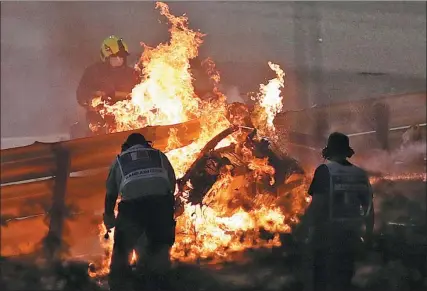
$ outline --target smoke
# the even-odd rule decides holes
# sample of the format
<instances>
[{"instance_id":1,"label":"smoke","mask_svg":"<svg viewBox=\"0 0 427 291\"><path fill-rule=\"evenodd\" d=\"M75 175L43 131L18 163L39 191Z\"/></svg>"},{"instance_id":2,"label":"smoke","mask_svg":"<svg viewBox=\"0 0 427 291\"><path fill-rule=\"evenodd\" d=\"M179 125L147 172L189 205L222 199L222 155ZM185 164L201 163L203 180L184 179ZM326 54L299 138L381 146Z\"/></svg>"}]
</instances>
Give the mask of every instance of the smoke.
<instances>
[{"instance_id":1,"label":"smoke","mask_svg":"<svg viewBox=\"0 0 427 291\"><path fill-rule=\"evenodd\" d=\"M46 5L42 3L2 3L1 16L1 55L2 61L1 70L2 74L1 99L1 137L26 136L37 136L60 133L64 133L64 124L69 112L71 98L67 97L67 92L72 95L72 89L73 83L69 75L68 66L58 61L53 43L61 24L54 29L55 24L45 19L54 20L54 6L45 11Z\"/></svg>"},{"instance_id":2,"label":"smoke","mask_svg":"<svg viewBox=\"0 0 427 291\"><path fill-rule=\"evenodd\" d=\"M48 31L40 30L36 19L29 14L27 21L23 21L14 15L15 10L9 5L2 2L1 17L1 57L2 61L1 68L2 81L1 88L1 130L2 136L13 136L15 132L25 132L25 127L32 127L32 131L43 126L48 126L52 121L49 114L45 114L49 111L49 104L47 96L47 86L43 79L47 75L49 51L44 47L49 41ZM33 11L38 9L33 5L29 5L29 10ZM39 62L40 59L45 60L44 64ZM32 135L29 130L25 133ZM49 119L46 121L40 121L43 119Z\"/></svg>"},{"instance_id":3,"label":"smoke","mask_svg":"<svg viewBox=\"0 0 427 291\"><path fill-rule=\"evenodd\" d=\"M426 141L414 143L390 152L383 151L377 152L362 161L358 164L372 174L377 177L376 181L373 183L375 216L376 216L375 229L380 232L389 222L402 223L425 223L426 215L426 191L425 159L426 153Z\"/></svg>"},{"instance_id":4,"label":"smoke","mask_svg":"<svg viewBox=\"0 0 427 291\"><path fill-rule=\"evenodd\" d=\"M141 54L140 40L152 46L168 40L167 27L150 1L126 2L70 2L14 2L1 3L1 34L2 82L1 91L2 111L1 126L2 136L36 136L68 132L70 124L75 121L78 106L75 99L75 90L84 68L98 60L98 51L102 39L111 34L121 35L128 43L132 54L132 62ZM359 19L364 23L364 27L352 27L346 22L336 18L337 9L326 3L322 13L322 20L329 38L323 42L325 57L325 91L339 99L350 94L356 98L385 93L391 86L379 86L377 81L369 82L354 73L363 70L368 71L372 68L379 68L385 73L400 72L404 77L396 75L392 80L397 92L425 88L425 63L418 60L425 58L425 6L406 6L394 20L399 22L399 32L389 28L389 19L385 11L399 11L392 5L364 5L362 10L352 5L340 8L339 12L351 19ZM200 1L191 3L175 2L170 3L172 12L177 14L188 13L190 26L207 34L201 53L204 57L211 56L219 66L222 78L245 92L255 90L268 74L266 64L268 60L286 63L285 72L291 67L299 69L301 64L292 62L292 54L294 50L292 4L273 3L213 2ZM285 109L294 108L306 98L290 87L294 82L287 81ZM365 48L362 54L340 54L351 50L354 45L342 41L343 26ZM242 101L235 92L238 88L228 88L231 100ZM409 46L412 52L410 58L400 58L401 51L407 51ZM422 87L417 86L419 77L414 81L413 76L422 74ZM295 87L302 90L304 86L295 83ZM356 93L358 88L364 88L363 93ZM386 50L388 54L373 53ZM289 101L295 96L295 105ZM375 21L362 21L364 19L375 19ZM365 38L368 30L371 37Z\"/></svg>"},{"instance_id":5,"label":"smoke","mask_svg":"<svg viewBox=\"0 0 427 291\"><path fill-rule=\"evenodd\" d=\"M222 86L225 88L221 88L221 90L226 93L224 93L227 99L228 104L229 103L238 102L242 103L246 103L241 94L238 87L236 86L226 86L228 87Z\"/></svg>"},{"instance_id":6,"label":"smoke","mask_svg":"<svg viewBox=\"0 0 427 291\"><path fill-rule=\"evenodd\" d=\"M131 53L131 62L141 54L140 40L151 45L161 43L167 35L167 26L158 24L159 15L155 12L153 3L148 2L122 3L112 2L101 4L93 2L6 2L1 4L1 71L2 75L1 94L1 137L43 136L47 135L68 134L71 126L79 117L79 108L75 94L77 86L85 68L99 60L99 49L101 41L109 35L115 34L123 37L129 45Z\"/></svg>"},{"instance_id":7,"label":"smoke","mask_svg":"<svg viewBox=\"0 0 427 291\"><path fill-rule=\"evenodd\" d=\"M365 290L388 290L392 291L405 290L422 290L421 285L422 285L423 275L420 271L413 267L412 268L406 265L400 260L393 260L385 264L381 264L381 259L377 257L373 262L364 262L357 270L355 275L352 280L354 285ZM417 284L421 289L413 289ZM426 286L426 281L424 281L424 286Z\"/></svg>"},{"instance_id":8,"label":"smoke","mask_svg":"<svg viewBox=\"0 0 427 291\"><path fill-rule=\"evenodd\" d=\"M425 166L426 150L426 142L422 141L409 144L388 152L389 151L379 150L374 152L368 157L358 161L359 165L369 172L385 175L396 174L404 172L424 172L424 168L420 168Z\"/></svg>"}]
</instances>

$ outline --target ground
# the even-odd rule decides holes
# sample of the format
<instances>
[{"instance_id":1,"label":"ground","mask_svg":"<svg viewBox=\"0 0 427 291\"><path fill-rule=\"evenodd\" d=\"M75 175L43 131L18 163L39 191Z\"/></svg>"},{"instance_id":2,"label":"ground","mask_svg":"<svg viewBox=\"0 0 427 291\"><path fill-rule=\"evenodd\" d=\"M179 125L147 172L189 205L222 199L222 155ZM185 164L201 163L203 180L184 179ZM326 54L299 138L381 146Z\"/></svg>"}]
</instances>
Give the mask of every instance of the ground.
<instances>
[{"instance_id":1,"label":"ground","mask_svg":"<svg viewBox=\"0 0 427 291\"><path fill-rule=\"evenodd\" d=\"M173 287L171 291L215 291L219 290L230 291L293 291L300 290L301 286L296 280L298 260L283 249L255 251L248 251L245 255L252 262L208 265L204 264L176 264L169 277ZM24 260L2 258L2 284L5 284L2 290L67 290L98 291L108 290L105 278L92 279L87 276L87 263L77 261L59 264L52 272L37 265L32 264ZM423 279L418 271L405 267L398 259L387 264L381 263L380 252L371 252L364 260L358 264L358 271L353 281L358 286L351 290L367 291L394 290L425 290L427 277ZM52 287L56 281L56 289Z\"/></svg>"}]
</instances>

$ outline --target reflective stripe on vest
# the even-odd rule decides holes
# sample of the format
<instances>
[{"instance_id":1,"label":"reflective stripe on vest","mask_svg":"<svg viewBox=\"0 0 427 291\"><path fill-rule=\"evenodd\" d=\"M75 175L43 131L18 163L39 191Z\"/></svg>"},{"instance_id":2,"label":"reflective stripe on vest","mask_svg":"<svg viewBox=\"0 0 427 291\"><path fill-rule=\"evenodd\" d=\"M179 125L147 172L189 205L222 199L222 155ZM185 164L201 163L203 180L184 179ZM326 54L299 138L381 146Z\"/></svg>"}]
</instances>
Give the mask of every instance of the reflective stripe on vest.
<instances>
[{"instance_id":1,"label":"reflective stripe on vest","mask_svg":"<svg viewBox=\"0 0 427 291\"><path fill-rule=\"evenodd\" d=\"M131 182L138 180L157 178L161 178L169 182L167 171L164 167L162 158L160 153L158 150L150 148L136 147L137 148L132 148L124 152L116 158L121 171L122 176L122 180L120 186L120 192L125 185Z\"/></svg>"},{"instance_id":2,"label":"reflective stripe on vest","mask_svg":"<svg viewBox=\"0 0 427 291\"><path fill-rule=\"evenodd\" d=\"M344 166L334 162L327 162L327 166L329 170L330 178L329 207L329 220L332 222L342 222L344 223L361 222L366 214L363 209L361 197L370 197L370 189L367 176L363 170L355 166Z\"/></svg>"}]
</instances>

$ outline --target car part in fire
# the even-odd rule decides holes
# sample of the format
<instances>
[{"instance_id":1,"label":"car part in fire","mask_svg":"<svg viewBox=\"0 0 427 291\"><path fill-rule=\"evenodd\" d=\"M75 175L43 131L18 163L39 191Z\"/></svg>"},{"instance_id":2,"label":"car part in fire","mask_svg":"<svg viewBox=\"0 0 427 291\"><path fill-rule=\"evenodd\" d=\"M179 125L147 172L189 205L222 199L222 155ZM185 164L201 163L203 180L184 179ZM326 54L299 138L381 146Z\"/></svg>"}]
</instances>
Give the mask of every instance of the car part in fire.
<instances>
[{"instance_id":1,"label":"car part in fire","mask_svg":"<svg viewBox=\"0 0 427 291\"><path fill-rule=\"evenodd\" d=\"M254 126L251 119L251 113L253 110L253 106L250 106L246 104L239 102L232 102L234 103L230 103L227 107L227 116L226 114L227 119L231 122L231 124L239 126L245 126L249 127L254 128Z\"/></svg>"},{"instance_id":2,"label":"car part in fire","mask_svg":"<svg viewBox=\"0 0 427 291\"><path fill-rule=\"evenodd\" d=\"M261 183L261 185L255 185L258 183L252 183L252 194L257 191L257 187L262 187L263 192L267 192L276 195L279 187L294 173L299 174L304 174L304 170L300 166L297 161L288 156L280 157L269 148L270 142L265 138L257 139L257 130L253 128L241 126L235 126L227 129L220 133L207 143L191 166L181 179L178 180L178 189L176 209L176 216L182 214L183 208L179 200L183 197L184 193L188 193L188 202L194 205L201 204L203 200L218 179L223 168L229 166L233 177L241 176L251 171L243 160L243 154L238 150L243 147L250 151L255 158L268 158L268 164L275 169L274 176L274 183L270 185L269 183ZM241 133L240 141L236 143L219 149L215 149L219 142L237 131ZM297 183L292 186L296 187Z\"/></svg>"}]
</instances>

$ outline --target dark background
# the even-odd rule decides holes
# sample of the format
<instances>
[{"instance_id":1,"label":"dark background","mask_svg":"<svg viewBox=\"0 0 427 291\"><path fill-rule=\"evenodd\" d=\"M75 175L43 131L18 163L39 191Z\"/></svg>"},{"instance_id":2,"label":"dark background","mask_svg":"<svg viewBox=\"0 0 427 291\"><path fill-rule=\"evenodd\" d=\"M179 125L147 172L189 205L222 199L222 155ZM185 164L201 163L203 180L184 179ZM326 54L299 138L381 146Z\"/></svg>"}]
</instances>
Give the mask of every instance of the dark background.
<instances>
[{"instance_id":1,"label":"dark background","mask_svg":"<svg viewBox=\"0 0 427 291\"><path fill-rule=\"evenodd\" d=\"M287 74L284 98L285 109L295 109L317 104L376 96L382 94L425 91L426 73L426 2L317 2L200 2L169 2L172 13L176 15L187 13L191 27L207 34L200 53L203 57L212 56L221 71L225 94L235 86L242 93L258 89L259 84L273 76L266 65L269 60L280 64ZM84 68L98 59L99 46L103 38L111 34L121 35L127 41L133 54L131 61L135 61L142 51L138 42L143 41L152 46L168 39L168 27L152 2L1 2L1 137L35 136L67 133L69 126L77 117L77 104L75 100L75 89Z\"/></svg>"}]
</instances>

